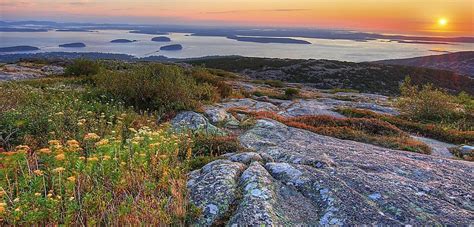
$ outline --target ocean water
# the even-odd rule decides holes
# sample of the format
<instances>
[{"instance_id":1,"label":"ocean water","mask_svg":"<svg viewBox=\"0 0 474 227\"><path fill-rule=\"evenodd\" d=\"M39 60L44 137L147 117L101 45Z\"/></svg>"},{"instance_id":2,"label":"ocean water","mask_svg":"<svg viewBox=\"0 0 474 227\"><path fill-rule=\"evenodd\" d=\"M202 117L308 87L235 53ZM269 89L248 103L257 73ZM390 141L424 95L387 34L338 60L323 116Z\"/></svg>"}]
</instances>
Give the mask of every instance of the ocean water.
<instances>
[{"instance_id":1,"label":"ocean water","mask_svg":"<svg viewBox=\"0 0 474 227\"><path fill-rule=\"evenodd\" d=\"M451 45L443 44L414 44L391 42L387 40L376 40L364 42L345 40L335 40L292 37L312 42L310 45L294 44L268 44L236 41L222 37L202 37L181 33L173 33L167 36L173 40L168 43L152 42L151 39L158 35L138 34L130 33L124 30L99 30L91 32L59 32L55 31L43 32L0 32L0 47L27 45L38 47L42 50L32 52L54 52L58 51L71 52L93 52L116 53L133 55L137 57L156 56L161 55L172 58L186 58L221 55L236 55L256 57L288 58L301 59L327 59L358 62L400 58L405 58L437 54L450 52L474 50L474 44L462 43L455 43ZM183 44L183 51L159 51L160 47L172 44ZM88 46L84 48L61 48L57 45L73 42L83 42ZM115 39L122 39L139 40L132 43L109 43Z\"/></svg>"}]
</instances>

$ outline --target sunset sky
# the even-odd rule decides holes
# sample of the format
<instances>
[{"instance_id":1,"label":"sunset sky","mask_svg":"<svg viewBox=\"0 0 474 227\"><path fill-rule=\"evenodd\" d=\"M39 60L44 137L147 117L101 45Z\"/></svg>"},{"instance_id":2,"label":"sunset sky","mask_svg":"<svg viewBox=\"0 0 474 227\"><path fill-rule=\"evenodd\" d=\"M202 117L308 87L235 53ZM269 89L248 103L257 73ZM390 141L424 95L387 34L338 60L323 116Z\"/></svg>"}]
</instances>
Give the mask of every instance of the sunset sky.
<instances>
[{"instance_id":1,"label":"sunset sky","mask_svg":"<svg viewBox=\"0 0 474 227\"><path fill-rule=\"evenodd\" d=\"M2 20L46 20L76 22L136 23L157 24L188 24L211 25L233 25L287 27L335 28L380 32L407 34L426 34L444 36L474 36L474 5L473 0L306 0L153 0L35 0L0 0L0 16Z\"/></svg>"}]
</instances>

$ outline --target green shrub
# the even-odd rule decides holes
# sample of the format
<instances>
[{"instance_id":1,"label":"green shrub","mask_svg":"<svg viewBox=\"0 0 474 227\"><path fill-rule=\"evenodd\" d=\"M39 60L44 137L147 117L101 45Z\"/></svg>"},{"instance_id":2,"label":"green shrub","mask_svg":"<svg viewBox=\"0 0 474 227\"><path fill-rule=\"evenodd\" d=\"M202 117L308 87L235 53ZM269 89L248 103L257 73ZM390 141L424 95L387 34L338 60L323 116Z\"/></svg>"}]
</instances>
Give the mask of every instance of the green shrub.
<instances>
[{"instance_id":1,"label":"green shrub","mask_svg":"<svg viewBox=\"0 0 474 227\"><path fill-rule=\"evenodd\" d=\"M287 99L291 99L297 97L299 95L300 91L299 89L293 88L287 88L285 91L285 96Z\"/></svg>"},{"instance_id":2,"label":"green shrub","mask_svg":"<svg viewBox=\"0 0 474 227\"><path fill-rule=\"evenodd\" d=\"M400 87L401 95L397 103L397 105L404 116L405 117L416 121L429 122L453 121L461 117L462 114L459 110L458 106L455 102L456 98L450 95L445 92L433 87L431 84L423 85L420 89L418 86L412 85L409 77L408 76Z\"/></svg>"},{"instance_id":3,"label":"green shrub","mask_svg":"<svg viewBox=\"0 0 474 227\"><path fill-rule=\"evenodd\" d=\"M78 58L80 59L75 59L72 64L68 65L65 70L65 75L70 76L81 76L83 75L88 76L97 74L100 70L101 68L100 64L96 61L86 59Z\"/></svg>"},{"instance_id":4,"label":"green shrub","mask_svg":"<svg viewBox=\"0 0 474 227\"><path fill-rule=\"evenodd\" d=\"M220 95L216 87L206 82L199 82L193 77L185 74L184 70L177 66L172 66L160 64L148 64L146 65L140 65L129 70L121 71L103 71L93 78L94 82L99 89L111 96L124 102L128 105L140 110L156 110L162 113L166 113L183 110L193 110L197 109L204 103L211 103L220 100Z\"/></svg>"}]
</instances>

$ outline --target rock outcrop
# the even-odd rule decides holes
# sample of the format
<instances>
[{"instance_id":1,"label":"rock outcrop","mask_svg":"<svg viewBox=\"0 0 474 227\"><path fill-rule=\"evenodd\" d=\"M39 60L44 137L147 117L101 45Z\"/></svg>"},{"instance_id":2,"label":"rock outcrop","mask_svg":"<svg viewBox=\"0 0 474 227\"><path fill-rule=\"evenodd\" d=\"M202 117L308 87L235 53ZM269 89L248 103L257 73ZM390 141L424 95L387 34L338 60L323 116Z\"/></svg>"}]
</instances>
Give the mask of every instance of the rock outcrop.
<instances>
[{"instance_id":1,"label":"rock outcrop","mask_svg":"<svg viewBox=\"0 0 474 227\"><path fill-rule=\"evenodd\" d=\"M357 142L337 139L290 127L271 120L259 120L254 127L240 136L241 144L253 152L226 155L223 159L212 162L190 174L188 184L191 202L203 210L203 214L195 224L260 225L354 225L360 224L375 225L400 225L404 224L417 225L472 225L474 218L474 201L472 191L474 184L474 163L454 160L388 149Z\"/></svg>"}]
</instances>

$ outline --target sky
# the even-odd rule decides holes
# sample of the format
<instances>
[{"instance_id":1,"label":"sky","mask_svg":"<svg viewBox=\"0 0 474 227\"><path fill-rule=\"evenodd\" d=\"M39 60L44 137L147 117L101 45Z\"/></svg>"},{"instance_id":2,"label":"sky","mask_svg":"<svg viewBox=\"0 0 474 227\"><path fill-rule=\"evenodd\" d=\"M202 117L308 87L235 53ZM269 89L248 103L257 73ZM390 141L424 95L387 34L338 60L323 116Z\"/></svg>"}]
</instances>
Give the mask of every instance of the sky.
<instances>
[{"instance_id":1,"label":"sky","mask_svg":"<svg viewBox=\"0 0 474 227\"><path fill-rule=\"evenodd\" d=\"M60 22L140 23L147 24L171 24L249 26L278 27L297 27L345 29L400 34L426 34L438 36L474 36L474 0L469 0L0 0L0 20L50 20Z\"/></svg>"}]
</instances>

